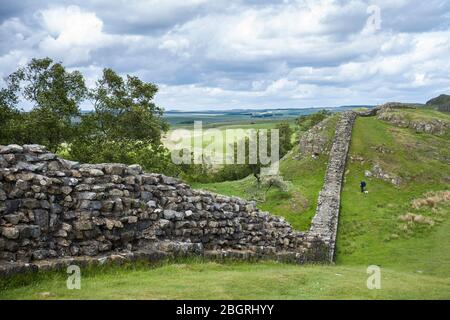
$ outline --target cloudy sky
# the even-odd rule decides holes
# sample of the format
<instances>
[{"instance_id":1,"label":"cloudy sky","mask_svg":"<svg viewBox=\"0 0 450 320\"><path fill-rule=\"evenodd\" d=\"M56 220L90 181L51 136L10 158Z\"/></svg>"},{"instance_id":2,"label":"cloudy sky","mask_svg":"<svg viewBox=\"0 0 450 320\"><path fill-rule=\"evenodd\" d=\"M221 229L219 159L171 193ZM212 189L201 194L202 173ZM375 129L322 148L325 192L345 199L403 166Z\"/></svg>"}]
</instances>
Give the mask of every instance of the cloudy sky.
<instances>
[{"instance_id":1,"label":"cloudy sky","mask_svg":"<svg viewBox=\"0 0 450 320\"><path fill-rule=\"evenodd\" d=\"M32 58L48 56L64 63L67 67L82 71L89 85L93 85L104 67L110 67L123 74L134 74L161 87L156 99L158 104L168 110L230 109L234 108L329 107L348 104L374 104L390 101L423 102L441 93L450 93L450 0L385 0L375 1L306 0L302 1L234 0L106 0L76 1L0 0L0 76L4 77Z\"/></svg>"}]
</instances>

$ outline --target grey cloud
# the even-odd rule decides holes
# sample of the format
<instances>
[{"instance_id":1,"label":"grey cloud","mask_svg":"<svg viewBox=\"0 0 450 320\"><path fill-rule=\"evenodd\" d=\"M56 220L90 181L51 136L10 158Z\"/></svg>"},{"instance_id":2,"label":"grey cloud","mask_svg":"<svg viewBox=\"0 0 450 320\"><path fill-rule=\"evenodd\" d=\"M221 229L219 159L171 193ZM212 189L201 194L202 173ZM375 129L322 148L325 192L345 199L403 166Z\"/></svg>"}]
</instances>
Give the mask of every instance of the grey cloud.
<instances>
[{"instance_id":1,"label":"grey cloud","mask_svg":"<svg viewBox=\"0 0 450 320\"><path fill-rule=\"evenodd\" d=\"M333 106L348 103L370 103L392 99L423 101L438 92L450 89L450 72L443 65L450 57L450 42L446 37L450 36L450 3L446 1L372 1L380 6L382 22L381 29L373 33L363 32L368 16L366 10L371 1L334 1L320 8L321 2L248 0L236 1L163 1L158 4L144 6L137 1L113 2L104 0L82 1L65 0L40 2L30 0L22 2L5 1L0 14L0 75L4 75L28 59L51 53L56 60L61 60L72 68L80 68L92 83L103 67L110 67L123 74L135 74L162 87L157 102L168 108L281 107ZM44 47L43 40L50 35L42 24L37 11L65 7L76 4L83 13L93 13L103 24L102 31L96 30L99 43L80 40L67 43L72 34L60 39L53 33L53 47ZM293 9L298 11L306 21L296 21ZM317 6L313 14L308 15L307 3ZM72 55L78 49L85 59Z\"/></svg>"}]
</instances>

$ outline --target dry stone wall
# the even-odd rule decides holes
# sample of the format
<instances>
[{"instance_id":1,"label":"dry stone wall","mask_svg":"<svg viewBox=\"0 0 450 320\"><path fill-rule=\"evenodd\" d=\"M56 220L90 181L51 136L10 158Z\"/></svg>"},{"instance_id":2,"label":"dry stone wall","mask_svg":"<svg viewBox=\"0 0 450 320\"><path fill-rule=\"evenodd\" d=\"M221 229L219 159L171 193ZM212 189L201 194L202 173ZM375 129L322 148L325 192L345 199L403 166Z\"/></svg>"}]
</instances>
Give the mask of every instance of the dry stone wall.
<instances>
[{"instance_id":1,"label":"dry stone wall","mask_svg":"<svg viewBox=\"0 0 450 320\"><path fill-rule=\"evenodd\" d=\"M363 111L351 111L343 112L340 119L337 124L334 138L330 153L323 187L319 194L317 206L308 235L313 239L320 239L320 243L322 256L321 257L322 261L326 261L333 262L335 257L336 242L338 225L340 210L340 204L341 192L344 176L348 153L350 146L353 126L357 116L366 117L376 116L394 109L415 109L414 105L406 104L395 102L391 102ZM397 178L388 176L392 183L399 184L400 182Z\"/></svg>"},{"instance_id":2,"label":"dry stone wall","mask_svg":"<svg viewBox=\"0 0 450 320\"><path fill-rule=\"evenodd\" d=\"M353 125L357 115L356 112L349 111L343 113L336 126L336 130L335 135L331 149L323 188L320 192L315 216L313 218L310 230L310 236L316 236L323 241L325 248L323 259L331 262L334 260L340 205L340 198L342 185L345 169L348 152L350 145Z\"/></svg>"},{"instance_id":3,"label":"dry stone wall","mask_svg":"<svg viewBox=\"0 0 450 320\"><path fill-rule=\"evenodd\" d=\"M128 166L121 164L80 164L62 159L38 145L10 145L0 147L0 264L17 263L32 263L74 257L99 257L115 254L129 255L144 250L155 252L182 252L217 256L230 255L284 258L288 257L298 262L316 260L317 250L321 250L321 243L319 239L294 230L284 219L258 210L254 203L235 197L220 196L209 192L194 190L177 179L158 174L146 174L136 165Z\"/></svg>"}]
</instances>

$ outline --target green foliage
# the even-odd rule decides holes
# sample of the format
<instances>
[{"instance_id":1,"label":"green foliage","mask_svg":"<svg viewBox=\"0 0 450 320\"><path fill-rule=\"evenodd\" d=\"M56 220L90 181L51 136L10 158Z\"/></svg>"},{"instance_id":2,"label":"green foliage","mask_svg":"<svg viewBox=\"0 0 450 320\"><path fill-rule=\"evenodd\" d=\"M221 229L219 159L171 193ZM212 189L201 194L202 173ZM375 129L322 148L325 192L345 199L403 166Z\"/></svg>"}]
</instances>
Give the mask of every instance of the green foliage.
<instances>
[{"instance_id":1,"label":"green foliage","mask_svg":"<svg viewBox=\"0 0 450 320\"><path fill-rule=\"evenodd\" d=\"M72 122L73 118L79 115L79 103L86 97L87 91L83 77L78 71L68 72L61 63L56 63L48 57L43 59L33 59L25 66L10 75L6 79L7 87L1 92L2 115L6 113L7 121L5 125L8 132L1 138L7 142L13 140L17 143L37 143L45 145L51 150L56 151L62 142L71 142L75 134L76 129ZM17 112L16 106L20 99L28 100L33 107L29 113Z\"/></svg>"},{"instance_id":2,"label":"green foliage","mask_svg":"<svg viewBox=\"0 0 450 320\"><path fill-rule=\"evenodd\" d=\"M5 79L6 87L0 90L0 115L3 123L0 129L0 144L15 144L35 143L44 145L54 152L59 151L69 158L79 161L91 163L108 162L118 162L128 164L140 163L145 170L164 173L177 176L181 170L172 163L169 151L161 144L161 134L168 129L168 125L162 118L163 110L154 104L153 99L158 89L156 85L144 82L137 77L128 75L124 79L111 69L105 69L101 78L92 90L87 90L82 74L77 71L68 72L61 63L55 63L49 58L33 59L25 66L20 68ZM80 115L79 106L86 98L93 102L94 112ZM32 111L24 112L17 107L22 100L32 103Z\"/></svg>"},{"instance_id":3,"label":"green foliage","mask_svg":"<svg viewBox=\"0 0 450 320\"><path fill-rule=\"evenodd\" d=\"M310 115L303 115L297 118L297 123L299 127L300 131L306 131L308 130L332 114L330 111L324 109Z\"/></svg>"},{"instance_id":4,"label":"green foliage","mask_svg":"<svg viewBox=\"0 0 450 320\"><path fill-rule=\"evenodd\" d=\"M291 137L292 137L293 131L289 124L289 123L284 121L276 126L276 129L280 130L279 131L279 152L280 158L284 157L292 148L293 145Z\"/></svg>"},{"instance_id":5,"label":"green foliage","mask_svg":"<svg viewBox=\"0 0 450 320\"><path fill-rule=\"evenodd\" d=\"M101 78L94 89L89 92L89 98L93 101L94 109L93 113L82 115L77 137L72 142L70 148L70 155L75 159L85 162L95 163L102 162L118 162L128 164L139 163L145 170L177 175L181 171L172 164L169 151L161 144L161 134L168 129L168 124L161 118L163 111L152 102L158 88L153 83L146 83L133 76L127 76L125 80L111 69L105 69Z\"/></svg>"},{"instance_id":6,"label":"green foliage","mask_svg":"<svg viewBox=\"0 0 450 320\"><path fill-rule=\"evenodd\" d=\"M11 88L4 88L0 90L0 117L1 121L0 130L0 144L6 144L10 141L13 141L14 137L17 132L17 124L22 123L22 121L18 121L20 118L20 112L16 109L15 105L17 102L17 97L14 92Z\"/></svg>"}]
</instances>

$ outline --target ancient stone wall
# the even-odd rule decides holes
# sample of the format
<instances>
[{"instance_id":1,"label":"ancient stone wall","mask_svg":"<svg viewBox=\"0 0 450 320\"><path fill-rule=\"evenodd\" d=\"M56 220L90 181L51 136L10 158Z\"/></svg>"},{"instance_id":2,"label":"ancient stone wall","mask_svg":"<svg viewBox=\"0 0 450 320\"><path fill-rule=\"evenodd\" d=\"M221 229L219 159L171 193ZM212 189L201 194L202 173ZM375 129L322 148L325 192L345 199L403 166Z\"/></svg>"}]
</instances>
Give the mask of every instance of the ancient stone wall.
<instances>
[{"instance_id":1,"label":"ancient stone wall","mask_svg":"<svg viewBox=\"0 0 450 320\"><path fill-rule=\"evenodd\" d=\"M320 239L321 252L323 253L322 260L331 262L334 261L335 254L337 233L340 210L340 204L341 192L344 176L348 152L350 147L353 126L357 116L365 117L376 116L394 109L414 109L415 105L394 102L390 102L367 110L359 111L351 111L343 112L340 119L337 124L334 138L330 153L323 187L319 194L316 213L312 221L311 227L307 235L312 238L316 239ZM395 183L399 183L398 179L390 176L390 180L394 179Z\"/></svg>"},{"instance_id":2,"label":"ancient stone wall","mask_svg":"<svg viewBox=\"0 0 450 320\"><path fill-rule=\"evenodd\" d=\"M128 166L121 164L80 164L62 159L38 145L10 145L0 147L0 263L13 262L25 263L71 257L96 257L113 254L127 254L144 250L168 251L179 250L189 251L199 254L219 255L234 252L247 253L253 256L290 257L299 262L315 260L315 251L320 249L320 240L295 230L283 219L258 210L253 203L234 197L221 196L209 192L194 190L176 179L162 175L143 173L139 165Z\"/></svg>"},{"instance_id":3,"label":"ancient stone wall","mask_svg":"<svg viewBox=\"0 0 450 320\"><path fill-rule=\"evenodd\" d=\"M349 111L343 113L336 126L336 130L335 135L331 149L323 187L319 194L318 202L315 216L313 218L309 234L311 236L317 236L324 243L326 250L324 254L324 260L332 262L334 260L337 232L340 208L340 198L346 163L347 156L350 145L353 125L357 115L356 112Z\"/></svg>"}]
</instances>

